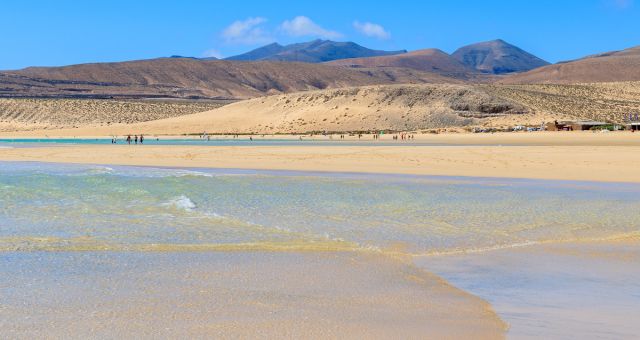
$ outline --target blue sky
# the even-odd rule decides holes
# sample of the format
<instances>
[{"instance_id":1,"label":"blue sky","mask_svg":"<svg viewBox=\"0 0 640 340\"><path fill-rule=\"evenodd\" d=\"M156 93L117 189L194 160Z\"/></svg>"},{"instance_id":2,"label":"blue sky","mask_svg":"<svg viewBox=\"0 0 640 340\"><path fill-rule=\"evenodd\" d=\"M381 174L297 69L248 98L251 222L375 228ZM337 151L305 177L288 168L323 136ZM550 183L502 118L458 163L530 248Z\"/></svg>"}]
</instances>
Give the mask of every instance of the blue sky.
<instances>
[{"instance_id":1,"label":"blue sky","mask_svg":"<svg viewBox=\"0 0 640 340\"><path fill-rule=\"evenodd\" d=\"M585 55L640 45L640 0L609 0L465 1L459 0L437 1L340 1L328 0L308 2L298 1L142 1L51 1L7 0L0 3L0 69L14 69L30 66L50 66L94 62L132 60L174 55L195 56L231 56L274 41L289 43L321 38L356 42L371 48L412 50L434 47L450 52L465 44L501 38L552 62L577 58Z\"/></svg>"}]
</instances>

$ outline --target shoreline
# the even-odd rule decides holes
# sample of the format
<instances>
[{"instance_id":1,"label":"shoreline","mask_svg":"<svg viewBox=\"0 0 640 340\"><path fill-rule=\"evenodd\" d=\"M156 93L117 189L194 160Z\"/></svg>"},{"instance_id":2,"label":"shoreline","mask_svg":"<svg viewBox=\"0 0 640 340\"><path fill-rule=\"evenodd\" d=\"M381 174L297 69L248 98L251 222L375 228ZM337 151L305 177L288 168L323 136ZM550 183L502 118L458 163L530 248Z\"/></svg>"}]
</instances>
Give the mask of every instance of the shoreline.
<instances>
[{"instance_id":1,"label":"shoreline","mask_svg":"<svg viewBox=\"0 0 640 340\"><path fill-rule=\"evenodd\" d=\"M475 177L586 181L603 182L640 183L640 146L437 146L333 146L311 145L281 146L240 146L112 145L58 145L12 148L0 148L0 161L18 161L83 164L227 169L332 172Z\"/></svg>"},{"instance_id":2,"label":"shoreline","mask_svg":"<svg viewBox=\"0 0 640 340\"><path fill-rule=\"evenodd\" d=\"M408 131L404 132L379 134L379 139L374 139L372 134L363 134L360 139L357 134L348 132L327 134L294 133L290 134L237 134L238 138L234 138L235 134L209 134L211 141L220 140L230 141L237 140L248 140L250 136L257 142L262 140L319 141L376 143L381 142L392 142L398 145L416 143L458 145L513 145L536 146L640 146L640 133L634 133L626 131L611 132L607 133L588 131L558 131L477 133L463 132L424 133ZM80 140L97 139L112 139L115 135L122 144L128 133L132 136L141 133L134 130L119 131L113 134L99 133L88 128L79 129L0 132L0 140L12 139L16 140L35 139L76 139ZM198 140L205 141L201 137L202 132L190 134L165 133L143 133L147 140L158 139L163 140ZM393 136L399 136L403 134L412 135L414 139L408 140L393 140Z\"/></svg>"}]
</instances>

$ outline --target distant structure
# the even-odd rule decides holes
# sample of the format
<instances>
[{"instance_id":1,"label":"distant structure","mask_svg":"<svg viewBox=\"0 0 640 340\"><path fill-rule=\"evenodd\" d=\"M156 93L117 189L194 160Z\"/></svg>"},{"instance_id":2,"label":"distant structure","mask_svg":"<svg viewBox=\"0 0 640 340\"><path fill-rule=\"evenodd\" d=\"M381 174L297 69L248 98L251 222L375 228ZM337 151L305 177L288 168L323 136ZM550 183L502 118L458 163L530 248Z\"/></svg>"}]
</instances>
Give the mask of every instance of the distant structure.
<instances>
[{"instance_id":1,"label":"distant structure","mask_svg":"<svg viewBox=\"0 0 640 340\"><path fill-rule=\"evenodd\" d=\"M589 121L563 121L561 122L555 121L553 122L547 123L546 128L547 131L584 131L594 129L592 128L602 127L610 124L605 122Z\"/></svg>"},{"instance_id":2,"label":"distant structure","mask_svg":"<svg viewBox=\"0 0 640 340\"><path fill-rule=\"evenodd\" d=\"M640 118L638 113L633 114L631 112L628 117L628 120L627 129L631 131L640 131Z\"/></svg>"}]
</instances>

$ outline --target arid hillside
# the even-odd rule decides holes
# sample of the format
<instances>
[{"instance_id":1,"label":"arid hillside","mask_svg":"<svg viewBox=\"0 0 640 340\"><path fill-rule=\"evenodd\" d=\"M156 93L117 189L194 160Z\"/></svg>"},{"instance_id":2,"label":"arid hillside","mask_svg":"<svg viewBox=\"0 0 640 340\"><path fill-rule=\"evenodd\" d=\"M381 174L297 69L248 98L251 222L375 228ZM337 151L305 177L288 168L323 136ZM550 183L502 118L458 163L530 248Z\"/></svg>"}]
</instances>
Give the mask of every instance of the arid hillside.
<instances>
[{"instance_id":1,"label":"arid hillside","mask_svg":"<svg viewBox=\"0 0 640 340\"><path fill-rule=\"evenodd\" d=\"M527 109L509 101L491 95L471 85L387 85L304 92L258 98L230 104L221 108L191 115L125 126L115 126L105 129L86 131L91 134L121 134L135 131L150 134L188 134L206 131L210 133L291 133L333 131L362 131L385 130L401 131L434 128L476 126L494 119L502 119L506 116L527 116Z\"/></svg>"},{"instance_id":2,"label":"arid hillside","mask_svg":"<svg viewBox=\"0 0 640 340\"><path fill-rule=\"evenodd\" d=\"M440 74L449 77L460 79L469 79L476 71L466 66L439 49L426 49L397 55L389 56L344 59L329 62L325 64L332 65L354 67L377 68L398 67L430 72Z\"/></svg>"},{"instance_id":3,"label":"arid hillside","mask_svg":"<svg viewBox=\"0 0 640 340\"><path fill-rule=\"evenodd\" d=\"M520 125L538 126L544 122L560 120L590 119L609 122L623 122L629 113L640 113L640 82L567 85L511 85L457 84L383 85L300 92L262 97L237 102L218 108L206 107L214 104L144 103L144 105L128 101L106 100L59 100L25 99L0 101L0 110L4 106L1 125L4 131L64 128L79 128L66 131L64 135L120 135L128 133L166 134L229 133L286 133L375 131L379 130L406 131L451 128L493 127L504 128ZM30 112L41 112L35 116Z\"/></svg>"},{"instance_id":4,"label":"arid hillside","mask_svg":"<svg viewBox=\"0 0 640 340\"><path fill-rule=\"evenodd\" d=\"M625 50L605 53L587 57L573 61L565 62L546 66L523 73L510 76L499 81L500 83L509 84L564 84L608 82L640 81L640 47L636 47Z\"/></svg>"},{"instance_id":5,"label":"arid hillside","mask_svg":"<svg viewBox=\"0 0 640 340\"><path fill-rule=\"evenodd\" d=\"M90 125L106 125L122 123L127 124L180 116L215 109L229 102L223 101L148 100L144 101L122 100L68 99L42 99L24 98L8 99L0 99L0 131L69 128Z\"/></svg>"},{"instance_id":6,"label":"arid hillside","mask_svg":"<svg viewBox=\"0 0 640 340\"><path fill-rule=\"evenodd\" d=\"M421 73L416 71L392 70L381 72L374 70L352 70L317 64L282 62L249 62L193 59L189 58L164 58L160 59L113 63L82 64L63 67L33 67L20 70L0 73L0 97L40 97L139 98L160 97L181 98L244 99L273 94L322 89L379 84L439 82L455 81L435 74Z\"/></svg>"},{"instance_id":7,"label":"arid hillside","mask_svg":"<svg viewBox=\"0 0 640 340\"><path fill-rule=\"evenodd\" d=\"M608 122L624 122L629 113L640 113L640 82L618 82L614 83L598 83L567 85L549 84L527 85L489 85L483 86L484 90L498 97L518 103L528 108L534 112L563 115Z\"/></svg>"}]
</instances>

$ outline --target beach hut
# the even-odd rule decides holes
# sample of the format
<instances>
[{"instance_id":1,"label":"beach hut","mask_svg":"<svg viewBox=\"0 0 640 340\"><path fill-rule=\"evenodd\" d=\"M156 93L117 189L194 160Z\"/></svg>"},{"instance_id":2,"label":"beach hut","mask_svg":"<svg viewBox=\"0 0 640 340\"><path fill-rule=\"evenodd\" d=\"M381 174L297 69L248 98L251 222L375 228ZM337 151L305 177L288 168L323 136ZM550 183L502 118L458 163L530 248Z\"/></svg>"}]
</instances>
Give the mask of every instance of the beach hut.
<instances>
[{"instance_id":1,"label":"beach hut","mask_svg":"<svg viewBox=\"0 0 640 340\"><path fill-rule=\"evenodd\" d=\"M627 124L626 128L631 131L640 131L640 122L635 122Z\"/></svg>"},{"instance_id":2,"label":"beach hut","mask_svg":"<svg viewBox=\"0 0 640 340\"><path fill-rule=\"evenodd\" d=\"M555 121L546 124L546 130L549 131L572 131L571 122L562 121L562 122Z\"/></svg>"}]
</instances>

